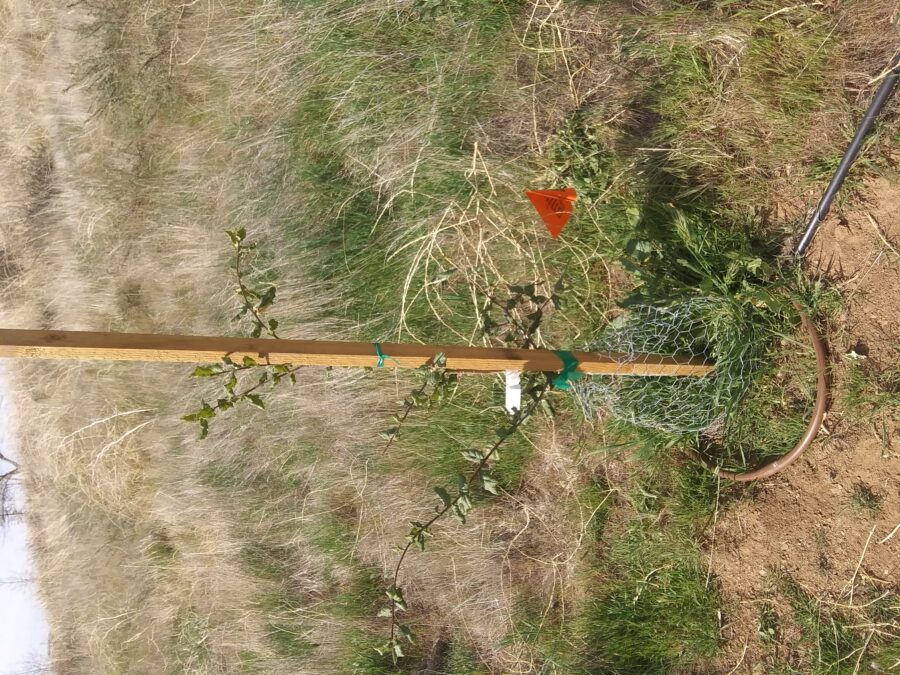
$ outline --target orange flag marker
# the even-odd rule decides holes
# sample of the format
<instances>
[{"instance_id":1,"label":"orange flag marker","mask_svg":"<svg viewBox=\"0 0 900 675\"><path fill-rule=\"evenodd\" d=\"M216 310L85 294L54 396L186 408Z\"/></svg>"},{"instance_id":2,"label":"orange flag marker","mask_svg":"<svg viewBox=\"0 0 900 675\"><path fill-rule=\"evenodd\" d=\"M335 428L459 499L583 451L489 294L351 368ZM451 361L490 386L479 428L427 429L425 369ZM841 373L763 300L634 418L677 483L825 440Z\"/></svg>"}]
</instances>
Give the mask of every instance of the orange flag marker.
<instances>
[{"instance_id":1,"label":"orange flag marker","mask_svg":"<svg viewBox=\"0 0 900 675\"><path fill-rule=\"evenodd\" d=\"M551 235L555 239L557 238L568 221L573 211L573 205L577 198L575 188L566 188L562 190L548 190L526 191L526 196L530 199Z\"/></svg>"}]
</instances>

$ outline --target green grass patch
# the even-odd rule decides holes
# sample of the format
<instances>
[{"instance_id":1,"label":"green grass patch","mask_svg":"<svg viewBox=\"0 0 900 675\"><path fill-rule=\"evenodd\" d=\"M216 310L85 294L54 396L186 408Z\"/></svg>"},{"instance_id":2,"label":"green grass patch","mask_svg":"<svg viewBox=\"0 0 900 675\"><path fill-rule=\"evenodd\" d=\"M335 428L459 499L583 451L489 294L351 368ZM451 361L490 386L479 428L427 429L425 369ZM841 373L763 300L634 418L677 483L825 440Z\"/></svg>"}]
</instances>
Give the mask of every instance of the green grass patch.
<instances>
[{"instance_id":1,"label":"green grass patch","mask_svg":"<svg viewBox=\"0 0 900 675\"><path fill-rule=\"evenodd\" d=\"M853 488L849 499L849 503L853 508L870 516L877 516L881 509L885 498L877 492L871 487L862 483L857 483Z\"/></svg>"},{"instance_id":2,"label":"green grass patch","mask_svg":"<svg viewBox=\"0 0 900 675\"><path fill-rule=\"evenodd\" d=\"M715 11L674 11L641 18L641 27L652 32L673 31L664 37L649 40L638 34L626 45L637 58L649 60L657 87L645 101L655 116L643 146L669 149L655 155L689 187L690 194L713 193L738 213L749 213L771 189L771 180L787 166L803 160L804 167L828 148L807 149L804 131L823 101L829 86L825 66L834 42L831 38L832 17L811 7L763 19L773 11L773 2L742 2L723 15Z\"/></svg>"},{"instance_id":3,"label":"green grass patch","mask_svg":"<svg viewBox=\"0 0 900 675\"><path fill-rule=\"evenodd\" d=\"M833 675L866 671L871 664L873 673L895 667L898 654L897 641L891 636L900 624L900 597L879 587L859 582L854 599L855 608L849 609L849 603L828 603L812 596L786 575L776 574L774 578L776 588L789 602L794 620L802 630L800 641L804 660L803 671L818 675ZM856 663L862 664L862 670L857 670Z\"/></svg>"},{"instance_id":4,"label":"green grass patch","mask_svg":"<svg viewBox=\"0 0 900 675\"><path fill-rule=\"evenodd\" d=\"M446 654L444 671L449 675L487 675L489 672L481 667L481 663L477 656L469 645L465 641L453 639L449 644Z\"/></svg>"},{"instance_id":5,"label":"green grass patch","mask_svg":"<svg viewBox=\"0 0 900 675\"><path fill-rule=\"evenodd\" d=\"M283 547L254 541L246 543L240 553L240 560L243 568L249 573L259 578L275 581L283 579L289 572L291 564L291 555L289 550Z\"/></svg>"},{"instance_id":6,"label":"green grass patch","mask_svg":"<svg viewBox=\"0 0 900 675\"><path fill-rule=\"evenodd\" d=\"M193 607L183 607L175 621L174 652L178 662L179 672L191 672L211 664L212 658L212 651L209 643L210 621L209 616L199 614Z\"/></svg>"},{"instance_id":7,"label":"green grass patch","mask_svg":"<svg viewBox=\"0 0 900 675\"><path fill-rule=\"evenodd\" d=\"M302 215L283 224L316 278L335 283L343 293L337 313L357 321L373 334L383 334L396 326L401 291L418 246L413 245L431 220L453 204L465 206L474 188L466 174L472 156L472 131L478 118L503 109L505 95L512 91L504 75L514 55L514 17L520 2L429 2L390 12L346 2L331 2L311 23L309 51L295 66L310 84L301 95L290 126L291 152L279 185L287 180L303 201ZM413 301L405 318L408 328L423 336L439 338L442 329L420 296L426 280L424 272L415 274L407 293ZM446 298L446 319L456 328L471 322L471 301L464 295ZM393 138L402 147L404 137L411 139L414 152L390 146ZM400 173L386 178L391 184L379 186L379 172L395 170ZM293 3L303 15L308 3ZM329 29L321 31L317 21L326 21ZM338 19L349 11L352 22Z\"/></svg>"},{"instance_id":8,"label":"green grass patch","mask_svg":"<svg viewBox=\"0 0 900 675\"><path fill-rule=\"evenodd\" d=\"M842 403L853 413L865 412L878 417L894 416L900 414L900 368L892 367L881 369L864 361L855 360L850 362L841 397ZM894 349L900 356L900 345Z\"/></svg>"},{"instance_id":9,"label":"green grass patch","mask_svg":"<svg viewBox=\"0 0 900 675\"><path fill-rule=\"evenodd\" d=\"M891 434L892 425L900 416L900 368L894 367L879 368L876 364L866 361L854 360L850 362L846 377L839 381L840 389L836 395L853 419L863 420L869 424L885 449L890 450L894 444ZM900 355L900 347L895 347L895 351Z\"/></svg>"},{"instance_id":10,"label":"green grass patch","mask_svg":"<svg viewBox=\"0 0 900 675\"><path fill-rule=\"evenodd\" d=\"M158 530L151 533L149 537L149 541L145 544L144 550L146 554L154 563L165 566L174 562L178 554L177 550L174 543L166 530Z\"/></svg>"},{"instance_id":11,"label":"green grass patch","mask_svg":"<svg viewBox=\"0 0 900 675\"><path fill-rule=\"evenodd\" d=\"M317 646L307 638L308 632L304 630L300 624L294 623L273 623L269 624L268 636L276 652L281 656L286 658L303 659L311 654Z\"/></svg>"},{"instance_id":12,"label":"green grass patch","mask_svg":"<svg viewBox=\"0 0 900 675\"><path fill-rule=\"evenodd\" d=\"M423 470L436 480L453 481L458 473L467 473L473 465L461 455L465 449L488 450L497 439L496 431L506 425L506 415L502 408L503 384L493 378L488 386L471 378L464 378L455 392L441 404L429 410L413 410L401 430L399 439L390 450L393 456L403 455L405 461ZM514 434L505 441L495 456L499 458L490 471L503 489L513 490L518 486L527 460L534 449L526 437L531 425L525 425L524 434Z\"/></svg>"},{"instance_id":13,"label":"green grass patch","mask_svg":"<svg viewBox=\"0 0 900 675\"><path fill-rule=\"evenodd\" d=\"M717 505L721 508L739 494L730 485L721 485L714 475L694 462L675 462L685 438L615 422L608 430L608 437L615 449L627 448L641 458L620 495L603 509L603 519L597 523L596 545L590 548L584 578L592 593L566 632L566 639L558 643L557 653L568 655L568 665L558 672L611 673L657 673L702 672L715 654L720 640L718 614L720 601L715 578L708 576L696 538L711 522ZM595 500L606 491L599 485L590 488Z\"/></svg>"},{"instance_id":14,"label":"green grass patch","mask_svg":"<svg viewBox=\"0 0 900 675\"><path fill-rule=\"evenodd\" d=\"M543 673L668 673L701 671L716 651L719 640L718 608L719 600L714 579L708 580L701 563L701 553L692 539L695 528L712 515L716 500L716 480L697 466L674 467L671 462L659 461L634 477L626 495L617 498L601 483L587 484L578 494L578 516L588 512L596 514L588 525L581 582L591 589L589 597L574 611L569 607L564 618L541 598L524 592L516 606L514 629L506 640L525 646ZM622 529L608 530L607 521L618 508L629 521Z\"/></svg>"},{"instance_id":15,"label":"green grass patch","mask_svg":"<svg viewBox=\"0 0 900 675\"><path fill-rule=\"evenodd\" d=\"M307 472L313 460L306 446L299 446L289 454L277 448L271 449L278 461L260 464L258 457L240 456L227 463L221 460L208 463L200 469L200 481L230 501L239 500L240 507L235 526L244 545L238 555L238 563L247 574L266 583L255 604L266 621L264 628L274 652L300 667L316 661L318 647L309 637L311 629L306 614L314 598L291 581L296 575L298 541L320 556L318 567L310 572L315 577L316 603L325 603L330 620L334 623L334 639L344 645L342 667L375 643L372 637L363 649L356 641L356 623L368 624L384 603L384 583L380 569L366 565L354 559L352 554L356 529L356 514L347 495L339 491L328 493L325 503L317 506L327 512L316 518L296 521L296 509L307 485ZM245 672L255 672L252 659Z\"/></svg>"},{"instance_id":16,"label":"green grass patch","mask_svg":"<svg viewBox=\"0 0 900 675\"><path fill-rule=\"evenodd\" d=\"M346 668L355 675L380 675L384 673L416 673L421 671L418 652L418 648L413 648L405 659L395 665L389 655L380 655L374 649L383 645L385 641L385 636L366 631L357 630L348 633L343 643L343 659L342 668Z\"/></svg>"},{"instance_id":17,"label":"green grass patch","mask_svg":"<svg viewBox=\"0 0 900 675\"><path fill-rule=\"evenodd\" d=\"M600 587L579 622L585 644L584 665L588 672L627 673L669 673L694 669L715 654L719 638L717 594L713 585L707 587L705 574L700 565L698 553L690 541L676 534L656 530L639 522L628 527L621 538L612 543L608 561L612 577Z\"/></svg>"},{"instance_id":18,"label":"green grass patch","mask_svg":"<svg viewBox=\"0 0 900 675\"><path fill-rule=\"evenodd\" d=\"M528 649L532 662L536 664L540 672L555 673L568 673L583 672L579 669L578 658L579 648L575 646L570 626L561 623L559 613L552 608L548 609L543 599L524 588L515 606L513 628L509 635L505 637L504 642L519 645Z\"/></svg>"}]
</instances>

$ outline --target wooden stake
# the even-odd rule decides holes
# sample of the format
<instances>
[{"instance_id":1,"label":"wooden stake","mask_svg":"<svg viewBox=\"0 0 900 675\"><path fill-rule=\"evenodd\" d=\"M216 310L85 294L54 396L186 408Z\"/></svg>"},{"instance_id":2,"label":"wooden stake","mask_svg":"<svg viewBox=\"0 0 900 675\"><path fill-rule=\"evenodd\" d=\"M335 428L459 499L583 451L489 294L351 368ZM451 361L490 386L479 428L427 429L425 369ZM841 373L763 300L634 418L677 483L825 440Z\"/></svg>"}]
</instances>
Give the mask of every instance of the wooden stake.
<instances>
[{"instance_id":1,"label":"wooden stake","mask_svg":"<svg viewBox=\"0 0 900 675\"><path fill-rule=\"evenodd\" d=\"M89 332L0 329L0 358L112 360L199 363L219 362L226 355L239 362L246 355L269 364L290 364L298 366L374 367L379 363L373 343L270 339ZM563 363L553 351L498 348L381 343L386 367L417 368L439 353L446 355L448 369L461 371L500 372L509 370L532 371L560 371ZM701 376L712 372L713 366L702 358L640 354L631 355L611 352L573 352L579 363L578 371L590 374L658 376Z\"/></svg>"}]
</instances>

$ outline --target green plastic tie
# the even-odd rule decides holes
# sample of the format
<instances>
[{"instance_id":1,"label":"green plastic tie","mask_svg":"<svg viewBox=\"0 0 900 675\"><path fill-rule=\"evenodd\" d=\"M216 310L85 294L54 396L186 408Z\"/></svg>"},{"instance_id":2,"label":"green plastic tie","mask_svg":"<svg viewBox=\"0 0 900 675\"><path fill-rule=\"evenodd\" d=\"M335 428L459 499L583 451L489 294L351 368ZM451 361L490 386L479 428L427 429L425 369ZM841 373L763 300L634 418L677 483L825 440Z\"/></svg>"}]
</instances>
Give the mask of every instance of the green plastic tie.
<instances>
[{"instance_id":1,"label":"green plastic tie","mask_svg":"<svg viewBox=\"0 0 900 675\"><path fill-rule=\"evenodd\" d=\"M398 360L392 357L385 355L382 351L380 343L373 343L376 355L378 356L377 367L380 368L384 367L385 359L389 359L399 366L400 364Z\"/></svg>"},{"instance_id":2,"label":"green plastic tie","mask_svg":"<svg viewBox=\"0 0 900 675\"><path fill-rule=\"evenodd\" d=\"M563 369L553 380L553 384L556 389L567 390L571 389L571 383L579 380L584 377L584 373L576 371L579 365L578 361L571 352L563 350L555 350L554 353L563 363Z\"/></svg>"}]
</instances>

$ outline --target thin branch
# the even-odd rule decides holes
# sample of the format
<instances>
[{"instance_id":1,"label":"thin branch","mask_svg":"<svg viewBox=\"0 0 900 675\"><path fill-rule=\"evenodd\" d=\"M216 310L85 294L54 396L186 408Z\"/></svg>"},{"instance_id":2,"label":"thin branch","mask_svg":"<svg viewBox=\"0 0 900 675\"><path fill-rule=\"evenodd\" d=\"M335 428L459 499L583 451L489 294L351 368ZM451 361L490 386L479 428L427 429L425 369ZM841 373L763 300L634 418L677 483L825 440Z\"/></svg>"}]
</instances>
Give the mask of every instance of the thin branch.
<instances>
[{"instance_id":1,"label":"thin branch","mask_svg":"<svg viewBox=\"0 0 900 675\"><path fill-rule=\"evenodd\" d=\"M476 480L500 447L528 419L533 415L550 389L549 382L540 389L532 400L529 406L518 413L507 433L498 439L477 465L465 484L465 490L460 489L455 497L446 504L440 511L421 527L421 532L426 532L439 520L455 507L463 496L467 495ZM402 550L401 554L396 564L393 576L393 588L398 589L399 574L405 559L415 541L410 539ZM395 599L391 597L391 621L390 644L395 643L398 624L397 617L398 605Z\"/></svg>"},{"instance_id":2,"label":"thin branch","mask_svg":"<svg viewBox=\"0 0 900 675\"><path fill-rule=\"evenodd\" d=\"M883 544L893 537L896 532L900 529L900 523L898 523L889 534L879 541L878 544Z\"/></svg>"},{"instance_id":3,"label":"thin branch","mask_svg":"<svg viewBox=\"0 0 900 675\"><path fill-rule=\"evenodd\" d=\"M853 608L853 601L855 586L855 582L869 545L877 525L872 527L872 528L868 536L850 582L849 606Z\"/></svg>"},{"instance_id":4,"label":"thin branch","mask_svg":"<svg viewBox=\"0 0 900 675\"><path fill-rule=\"evenodd\" d=\"M10 471L0 475L0 478L5 478L9 476L18 472L20 468L20 464L16 461L11 458L0 452L0 461L7 463L13 467Z\"/></svg>"},{"instance_id":5,"label":"thin branch","mask_svg":"<svg viewBox=\"0 0 900 675\"><path fill-rule=\"evenodd\" d=\"M256 384L242 391L232 395L231 399L221 399L233 404L248 396L264 385L269 382L268 378L261 380ZM281 373L277 373L279 380L286 376L290 376L300 370L304 366L296 366L288 369ZM256 366L236 367L232 370L225 371L221 374L232 374L244 370L252 369L265 366L260 364ZM217 401L216 405L211 407L215 410L220 410L222 407L222 403Z\"/></svg>"},{"instance_id":6,"label":"thin branch","mask_svg":"<svg viewBox=\"0 0 900 675\"><path fill-rule=\"evenodd\" d=\"M403 413L397 420L397 425L391 433L385 445L381 451L381 455L387 452L399 435L404 423L412 410L416 406L415 397L423 395L429 383L427 379L419 389L414 392L406 401ZM428 363L432 363L430 359Z\"/></svg>"},{"instance_id":7,"label":"thin branch","mask_svg":"<svg viewBox=\"0 0 900 675\"><path fill-rule=\"evenodd\" d=\"M883 243L896 257L900 258L900 253L891 243L886 237L875 219L867 212L866 216L876 233Z\"/></svg>"},{"instance_id":8,"label":"thin branch","mask_svg":"<svg viewBox=\"0 0 900 675\"><path fill-rule=\"evenodd\" d=\"M246 252L247 248L243 246L241 241L236 247L235 272L239 286L239 293L241 296L244 304L244 308L251 313L254 321L257 325L260 331L264 331L276 339L280 339L278 335L262 319L257 308L256 308L250 297L256 293L249 289L244 282L241 270L241 262L243 254Z\"/></svg>"}]
</instances>

